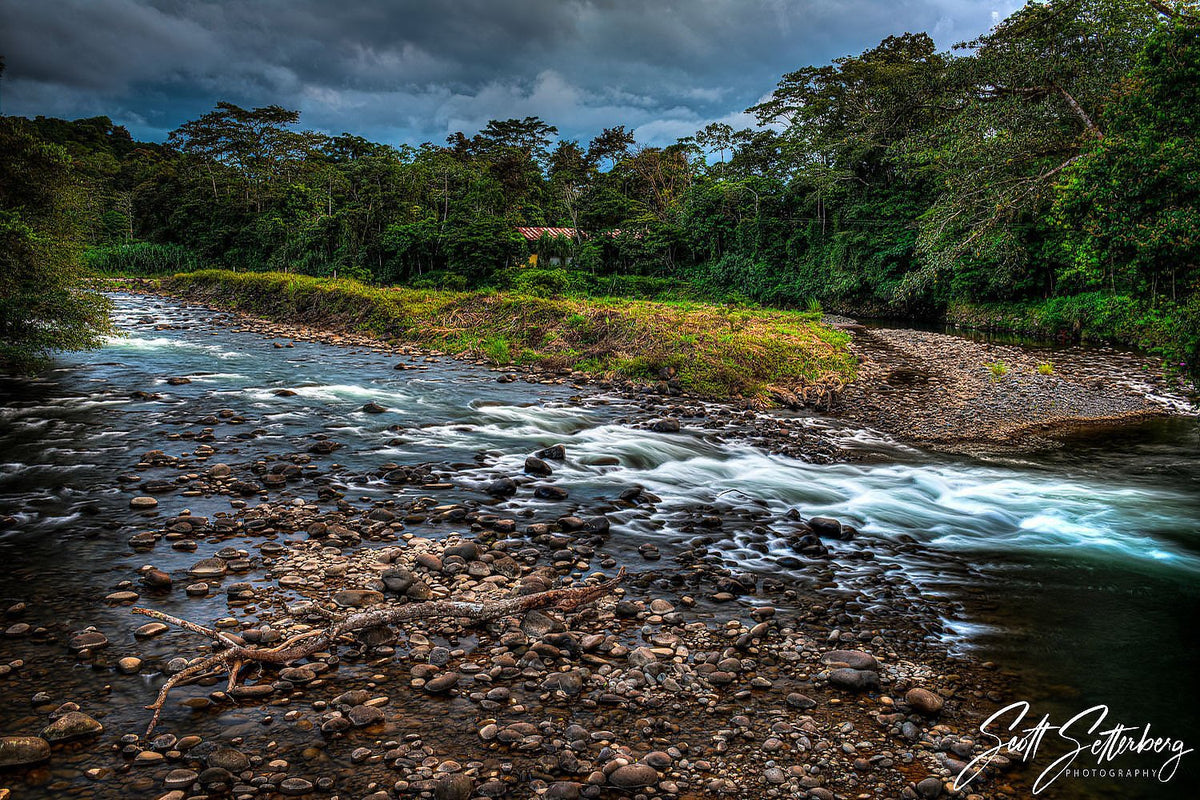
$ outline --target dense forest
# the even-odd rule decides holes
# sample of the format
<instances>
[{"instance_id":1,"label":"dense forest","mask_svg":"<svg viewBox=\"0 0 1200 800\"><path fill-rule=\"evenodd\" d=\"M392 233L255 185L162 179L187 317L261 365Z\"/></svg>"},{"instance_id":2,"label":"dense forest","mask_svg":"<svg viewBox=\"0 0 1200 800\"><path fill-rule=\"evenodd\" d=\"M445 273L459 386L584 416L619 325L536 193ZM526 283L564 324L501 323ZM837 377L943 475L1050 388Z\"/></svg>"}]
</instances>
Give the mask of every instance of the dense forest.
<instances>
[{"instance_id":1,"label":"dense forest","mask_svg":"<svg viewBox=\"0 0 1200 800\"><path fill-rule=\"evenodd\" d=\"M373 283L456 289L509 289L529 293L683 297L966 322L1119 339L1192 366L1200 348L1200 40L1200 20L1193 4L1120 0L1051 0L1029 3L980 38L942 53L923 32L889 37L870 50L784 75L767 101L750 109L760 124L744 131L715 123L668 147L643 146L619 123L584 142L561 138L553 125L536 117L492 121L474 136L455 132L444 144L394 146L300 129L300 113L276 106L246 109L227 103L175 130L164 144L138 142L109 120L3 119L6 173L0 188L0 234L29 243L58 236L85 244L84 261L100 272L164 273L206 266L350 277ZM24 256L8 245L0 317L6 331L18 324L22 291L42 285L45 273L18 264L39 261L32 244ZM48 232L37 232L37 196L15 192L25 161L41 170L33 179L54 194ZM527 242L517 226L557 226L573 233Z\"/></svg>"}]
</instances>

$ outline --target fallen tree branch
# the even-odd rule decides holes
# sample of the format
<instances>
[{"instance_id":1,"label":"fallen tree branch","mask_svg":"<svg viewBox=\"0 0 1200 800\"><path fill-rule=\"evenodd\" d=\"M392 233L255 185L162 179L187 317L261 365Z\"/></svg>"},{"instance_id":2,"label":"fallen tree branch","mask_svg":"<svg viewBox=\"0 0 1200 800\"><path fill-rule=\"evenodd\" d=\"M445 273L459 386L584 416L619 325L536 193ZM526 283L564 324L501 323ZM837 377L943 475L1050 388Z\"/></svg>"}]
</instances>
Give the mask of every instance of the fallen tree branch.
<instances>
[{"instance_id":1,"label":"fallen tree branch","mask_svg":"<svg viewBox=\"0 0 1200 800\"><path fill-rule=\"evenodd\" d=\"M225 633L152 609L134 606L132 613L152 618L210 638L225 649L202 660L169 677L161 689L155 702L145 707L154 712L146 732L147 737L154 730L170 691L185 682L221 668L229 673L228 692L235 688L240 669L248 663L284 665L327 648L344 635L365 629L419 620L461 618L478 623L502 617L520 615L533 610L553 607L566 613L591 603L611 593L625 575L623 568L614 578L597 584L557 589L486 602L446 600L383 606L340 616L314 605L313 609L328 620L327 626L298 634L271 648L247 646Z\"/></svg>"}]
</instances>

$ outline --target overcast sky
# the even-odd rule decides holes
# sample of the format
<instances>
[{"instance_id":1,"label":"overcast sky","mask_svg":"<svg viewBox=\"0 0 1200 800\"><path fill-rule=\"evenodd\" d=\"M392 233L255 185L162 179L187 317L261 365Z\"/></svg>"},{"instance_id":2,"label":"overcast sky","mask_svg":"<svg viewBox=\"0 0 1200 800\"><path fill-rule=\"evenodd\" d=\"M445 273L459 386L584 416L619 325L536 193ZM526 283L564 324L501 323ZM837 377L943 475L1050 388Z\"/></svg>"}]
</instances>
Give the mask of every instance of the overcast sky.
<instances>
[{"instance_id":1,"label":"overcast sky","mask_svg":"<svg viewBox=\"0 0 1200 800\"><path fill-rule=\"evenodd\" d=\"M1021 4L1015 0L452 0L0 0L0 53L7 61L1 100L4 114L77 117L108 115L141 139L157 139L224 100L248 107L276 104L302 111L302 126L332 133L349 132L387 143L442 142L450 131L476 132L490 119L536 115L559 127L561 135L586 141L604 127L625 123L644 143L667 144L717 119L743 128L752 120L739 114L771 90L782 73L872 47L887 35L925 30L944 48L982 33Z\"/></svg>"}]
</instances>

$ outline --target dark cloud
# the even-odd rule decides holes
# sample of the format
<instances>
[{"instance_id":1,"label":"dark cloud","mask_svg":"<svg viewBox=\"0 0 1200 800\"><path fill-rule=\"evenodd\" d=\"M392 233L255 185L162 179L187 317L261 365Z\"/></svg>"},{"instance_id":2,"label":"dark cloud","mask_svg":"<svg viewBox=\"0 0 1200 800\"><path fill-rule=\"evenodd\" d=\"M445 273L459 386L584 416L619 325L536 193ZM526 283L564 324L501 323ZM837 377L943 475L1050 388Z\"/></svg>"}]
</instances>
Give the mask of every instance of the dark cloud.
<instances>
[{"instance_id":1,"label":"dark cloud","mask_svg":"<svg viewBox=\"0 0 1200 800\"><path fill-rule=\"evenodd\" d=\"M145 138L157 138L222 99L250 106L274 103L302 110L306 126L334 132L348 131L391 142L439 141L453 130L475 131L489 119L536 114L557 125L564 135L587 138L605 126L622 123L635 128L643 141L668 142L718 118L746 124L739 112L768 92L783 72L868 48L888 34L924 30L946 47L982 32L1020 4L1018 0L667 0L443 0L437 3L393 0L0 0L0 52L9 64L3 87L4 113L74 117L107 114Z\"/></svg>"}]
</instances>

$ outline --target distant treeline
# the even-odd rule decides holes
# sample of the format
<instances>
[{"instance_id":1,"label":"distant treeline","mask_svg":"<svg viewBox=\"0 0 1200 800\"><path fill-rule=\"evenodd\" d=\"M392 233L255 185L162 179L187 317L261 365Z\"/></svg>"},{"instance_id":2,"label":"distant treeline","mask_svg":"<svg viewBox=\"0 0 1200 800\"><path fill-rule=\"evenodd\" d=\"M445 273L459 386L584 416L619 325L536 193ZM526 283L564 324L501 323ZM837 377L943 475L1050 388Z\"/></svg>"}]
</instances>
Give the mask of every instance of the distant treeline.
<instances>
[{"instance_id":1,"label":"distant treeline","mask_svg":"<svg viewBox=\"0 0 1200 800\"><path fill-rule=\"evenodd\" d=\"M69 153L92 265L107 270L174 272L194 265L344 276L377 283L452 288L516 288L529 292L619 293L740 300L787 307L817 304L863 313L933 317L964 304L1036 311L1043 302L1074 310L1062 324L1076 335L1115 336L1156 349L1176 362L1195 362L1200 341L1200 26L1194 4L1135 0L1050 0L1029 3L981 38L941 53L926 34L894 35L864 53L786 74L767 101L753 108L761 127L741 131L716 123L668 147L643 146L619 123L584 143L557 137L557 128L538 118L494 120L475 136L455 133L443 144L397 147L298 129L299 113L274 106L248 110L226 103L175 130L165 144L139 143L104 117L73 122L38 118L23 127ZM516 226L562 226L599 235L526 243ZM569 269L521 268L530 250L561 257Z\"/></svg>"}]
</instances>

